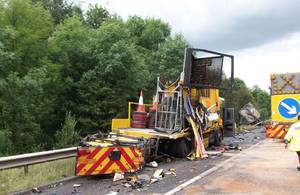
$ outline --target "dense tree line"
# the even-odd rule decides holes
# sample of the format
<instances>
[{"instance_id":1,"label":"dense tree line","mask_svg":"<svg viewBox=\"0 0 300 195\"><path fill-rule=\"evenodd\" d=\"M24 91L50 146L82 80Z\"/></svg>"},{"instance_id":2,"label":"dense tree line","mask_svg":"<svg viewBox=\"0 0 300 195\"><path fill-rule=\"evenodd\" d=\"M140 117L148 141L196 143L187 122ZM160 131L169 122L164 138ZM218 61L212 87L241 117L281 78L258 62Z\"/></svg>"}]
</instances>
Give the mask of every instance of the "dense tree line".
<instances>
[{"instance_id":1,"label":"dense tree line","mask_svg":"<svg viewBox=\"0 0 300 195\"><path fill-rule=\"evenodd\" d=\"M90 7L84 15L82 9L65 0L0 0L0 154L4 155L35 151L67 146L77 142L79 135L83 135L100 130L105 131L109 130L111 118L120 117L126 113L126 102L130 100L137 100L139 90L143 89L148 97L153 94L157 76L164 70L164 76L171 80L180 73L184 49L188 44L180 34L171 35L171 29L168 24L158 19L133 16L125 21L115 14L111 14L103 7L95 5Z\"/></svg>"},{"instance_id":2,"label":"dense tree line","mask_svg":"<svg viewBox=\"0 0 300 195\"><path fill-rule=\"evenodd\" d=\"M181 73L184 48L189 45L180 34L171 35L171 29L169 25L159 19L134 16L130 17L125 21L117 15L109 13L105 8L97 5L91 6L84 14L81 8L65 0L0 0L0 155L7 155L70 146L77 142L80 136L99 131L108 131L110 126L111 118L125 116L127 111L126 101L137 100L138 94L141 89L145 91L145 97L151 97L156 87L156 77L161 76L169 80L174 80ZM252 92L246 91L260 104L264 104L266 100L261 98L261 91L257 88ZM241 94L236 92L237 97Z\"/></svg>"}]
</instances>

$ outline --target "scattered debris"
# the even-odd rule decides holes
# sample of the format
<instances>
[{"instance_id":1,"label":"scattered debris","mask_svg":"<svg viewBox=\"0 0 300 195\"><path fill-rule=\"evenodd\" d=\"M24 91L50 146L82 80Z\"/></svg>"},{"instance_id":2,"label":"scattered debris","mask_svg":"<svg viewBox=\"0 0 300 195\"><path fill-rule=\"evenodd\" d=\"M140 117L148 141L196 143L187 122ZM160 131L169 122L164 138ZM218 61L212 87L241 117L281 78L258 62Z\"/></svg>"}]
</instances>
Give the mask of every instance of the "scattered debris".
<instances>
[{"instance_id":1,"label":"scattered debris","mask_svg":"<svg viewBox=\"0 0 300 195\"><path fill-rule=\"evenodd\" d=\"M76 188L81 187L81 184L73 184L73 187Z\"/></svg>"},{"instance_id":2,"label":"scattered debris","mask_svg":"<svg viewBox=\"0 0 300 195\"><path fill-rule=\"evenodd\" d=\"M42 191L38 188L37 187L32 189L32 193L42 193Z\"/></svg>"},{"instance_id":3,"label":"scattered debris","mask_svg":"<svg viewBox=\"0 0 300 195\"><path fill-rule=\"evenodd\" d=\"M255 136L254 139L260 140L261 138L257 136Z\"/></svg>"},{"instance_id":4,"label":"scattered debris","mask_svg":"<svg viewBox=\"0 0 300 195\"><path fill-rule=\"evenodd\" d=\"M153 161L148 163L147 162L146 166L153 167L153 168L157 168L158 167L158 163L155 161Z\"/></svg>"},{"instance_id":5,"label":"scattered debris","mask_svg":"<svg viewBox=\"0 0 300 195\"><path fill-rule=\"evenodd\" d=\"M186 158L189 160L193 161L193 159L194 161L196 157L194 152L190 152L192 153L188 154Z\"/></svg>"},{"instance_id":6,"label":"scattered debris","mask_svg":"<svg viewBox=\"0 0 300 195\"><path fill-rule=\"evenodd\" d=\"M110 192L105 195L117 195L119 193L115 191L110 191Z\"/></svg>"},{"instance_id":7,"label":"scattered debris","mask_svg":"<svg viewBox=\"0 0 300 195\"><path fill-rule=\"evenodd\" d=\"M150 183L151 184L152 184L159 181L159 179L155 178L151 178Z\"/></svg>"},{"instance_id":8,"label":"scattered debris","mask_svg":"<svg viewBox=\"0 0 300 195\"><path fill-rule=\"evenodd\" d=\"M254 105L249 102L249 103L245 105L240 109L239 113L241 117L240 118L240 124L247 124L245 125L254 124L260 122L260 120L259 120L261 115L260 114L254 106Z\"/></svg>"},{"instance_id":9,"label":"scattered debris","mask_svg":"<svg viewBox=\"0 0 300 195\"><path fill-rule=\"evenodd\" d=\"M122 185L127 188L131 187L132 186L128 183L123 183Z\"/></svg>"},{"instance_id":10,"label":"scattered debris","mask_svg":"<svg viewBox=\"0 0 300 195\"><path fill-rule=\"evenodd\" d=\"M73 187L72 194L80 193L79 192L78 188L81 187L81 184L73 184Z\"/></svg>"},{"instance_id":11,"label":"scattered debris","mask_svg":"<svg viewBox=\"0 0 300 195\"><path fill-rule=\"evenodd\" d=\"M166 175L172 175L176 176L176 169L172 168L171 167L168 171L167 173L166 171Z\"/></svg>"},{"instance_id":12,"label":"scattered debris","mask_svg":"<svg viewBox=\"0 0 300 195\"><path fill-rule=\"evenodd\" d=\"M206 151L209 156L217 156L222 154L222 152L220 151ZM225 149L224 148L224 150L225 150Z\"/></svg>"},{"instance_id":13,"label":"scattered debris","mask_svg":"<svg viewBox=\"0 0 300 195\"><path fill-rule=\"evenodd\" d=\"M59 186L62 186L64 184L61 182L59 183L57 183L49 185L48 188L55 188Z\"/></svg>"},{"instance_id":14,"label":"scattered debris","mask_svg":"<svg viewBox=\"0 0 300 195\"><path fill-rule=\"evenodd\" d=\"M128 181L132 183L135 183L137 180L137 176L135 175L131 175L133 176L129 176L125 179Z\"/></svg>"},{"instance_id":15,"label":"scattered debris","mask_svg":"<svg viewBox=\"0 0 300 195\"><path fill-rule=\"evenodd\" d=\"M118 180L123 180L124 178L124 173L115 173L113 180L113 182L120 181Z\"/></svg>"},{"instance_id":16,"label":"scattered debris","mask_svg":"<svg viewBox=\"0 0 300 195\"><path fill-rule=\"evenodd\" d=\"M164 175L163 169L157 169L154 173L152 177L156 179L163 180L161 179L165 176Z\"/></svg>"},{"instance_id":17,"label":"scattered debris","mask_svg":"<svg viewBox=\"0 0 300 195\"><path fill-rule=\"evenodd\" d=\"M242 148L242 147L237 144L230 144L228 145L230 150L240 150L241 152Z\"/></svg>"},{"instance_id":18,"label":"scattered debris","mask_svg":"<svg viewBox=\"0 0 300 195\"><path fill-rule=\"evenodd\" d=\"M166 161L167 163L171 163L172 161L172 159L168 157L167 156Z\"/></svg>"}]
</instances>

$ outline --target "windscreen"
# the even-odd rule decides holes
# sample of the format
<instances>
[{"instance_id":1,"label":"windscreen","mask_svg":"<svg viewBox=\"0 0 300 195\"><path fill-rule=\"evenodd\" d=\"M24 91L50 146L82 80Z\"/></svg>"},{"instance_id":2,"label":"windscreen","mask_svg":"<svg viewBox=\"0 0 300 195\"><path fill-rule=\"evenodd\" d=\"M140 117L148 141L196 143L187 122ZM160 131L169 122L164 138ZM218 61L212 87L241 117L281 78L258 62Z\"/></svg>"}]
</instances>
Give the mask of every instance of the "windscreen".
<instances>
[{"instance_id":1,"label":"windscreen","mask_svg":"<svg viewBox=\"0 0 300 195\"><path fill-rule=\"evenodd\" d=\"M199 86L200 85L204 85L214 87L219 87L219 86L221 82L222 71L223 57L212 57L195 59L193 56L192 66L191 77L190 81L191 85Z\"/></svg>"},{"instance_id":2,"label":"windscreen","mask_svg":"<svg viewBox=\"0 0 300 195\"><path fill-rule=\"evenodd\" d=\"M183 85L188 87L203 88L217 88L217 89L221 88L222 79L233 80L233 56L203 49L187 48L185 54L183 74Z\"/></svg>"}]
</instances>

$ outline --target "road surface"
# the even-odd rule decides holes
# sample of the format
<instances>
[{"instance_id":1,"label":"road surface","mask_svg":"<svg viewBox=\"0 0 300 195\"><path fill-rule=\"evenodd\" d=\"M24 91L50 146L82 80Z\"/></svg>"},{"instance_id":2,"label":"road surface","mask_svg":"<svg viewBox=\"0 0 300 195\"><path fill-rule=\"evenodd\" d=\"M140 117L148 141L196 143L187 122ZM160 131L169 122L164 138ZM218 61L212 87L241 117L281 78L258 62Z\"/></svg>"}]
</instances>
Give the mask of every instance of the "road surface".
<instances>
[{"instance_id":1,"label":"road surface","mask_svg":"<svg viewBox=\"0 0 300 195\"><path fill-rule=\"evenodd\" d=\"M200 180L180 191L176 194L271 194L300 194L300 172L295 169L298 164L296 154L296 153L284 149L284 144L277 141L273 141L272 139L268 139L253 148L244 152L234 159L212 174Z\"/></svg>"},{"instance_id":2,"label":"road surface","mask_svg":"<svg viewBox=\"0 0 300 195\"><path fill-rule=\"evenodd\" d=\"M114 192L120 194L163 194L181 185L200 174L212 169L218 165L235 156L242 153L238 150L232 150L224 153L224 154L217 156L210 156L208 159L199 161L190 161L186 159L176 159L166 163L165 159L161 162L159 162L159 168L164 170L165 174L170 168L176 169L176 176L172 175L166 175L161 181L151 184L145 184L140 188L134 189L122 186L123 181L114 183L112 180L112 176L95 176L79 177L75 179L49 186L40 187L43 195L57 195L82 194L86 195L103 194L108 194ZM257 129L250 132L243 133L238 135L233 138L225 138L223 143L227 145L230 144L236 145L237 144L243 148L243 150L256 144L264 139L265 131L262 127L261 129ZM148 167L136 175L151 176L155 170L154 168L149 168ZM194 188L188 189L192 192L198 193L198 188L192 187ZM74 191L74 184L80 184L80 187L77 187ZM31 194L29 191L24 194Z\"/></svg>"}]
</instances>

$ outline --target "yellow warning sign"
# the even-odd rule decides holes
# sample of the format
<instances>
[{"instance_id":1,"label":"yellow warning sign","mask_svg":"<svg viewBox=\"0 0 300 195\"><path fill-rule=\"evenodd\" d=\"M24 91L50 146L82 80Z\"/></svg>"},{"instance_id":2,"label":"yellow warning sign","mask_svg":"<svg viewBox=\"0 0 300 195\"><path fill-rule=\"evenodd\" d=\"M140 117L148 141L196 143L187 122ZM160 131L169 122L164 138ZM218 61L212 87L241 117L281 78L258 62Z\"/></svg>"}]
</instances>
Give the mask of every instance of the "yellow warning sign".
<instances>
[{"instance_id":1,"label":"yellow warning sign","mask_svg":"<svg viewBox=\"0 0 300 195\"><path fill-rule=\"evenodd\" d=\"M286 123L295 122L297 121L297 117L300 113L300 94L288 94L284 95L273 95L271 98L272 116L272 120L274 121Z\"/></svg>"}]
</instances>

